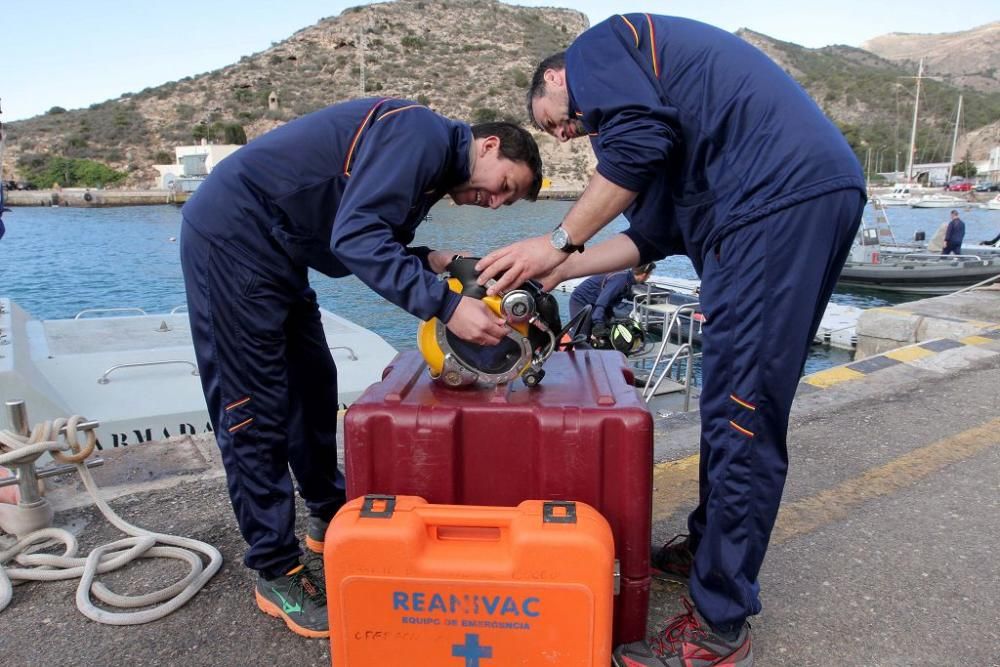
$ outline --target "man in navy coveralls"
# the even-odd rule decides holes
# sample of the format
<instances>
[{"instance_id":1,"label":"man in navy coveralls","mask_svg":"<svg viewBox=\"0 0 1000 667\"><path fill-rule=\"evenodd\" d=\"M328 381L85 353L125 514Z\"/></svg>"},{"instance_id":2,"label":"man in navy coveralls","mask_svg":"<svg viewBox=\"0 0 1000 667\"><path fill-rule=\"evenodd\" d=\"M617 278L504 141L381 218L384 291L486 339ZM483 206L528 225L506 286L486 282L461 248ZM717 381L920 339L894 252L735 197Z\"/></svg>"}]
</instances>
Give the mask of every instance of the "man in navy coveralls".
<instances>
[{"instance_id":1,"label":"man in navy coveralls","mask_svg":"<svg viewBox=\"0 0 1000 667\"><path fill-rule=\"evenodd\" d=\"M731 34L692 20L635 13L613 17L584 32L567 50L540 63L529 91L529 112L536 124L562 141L589 135L599 164L583 195L552 234L526 240L488 254L479 264L481 283L506 270L491 291L499 291L535 276L547 289L568 278L628 267L674 254L687 254L701 278L701 306L704 314L699 503L688 519L689 535L653 551L653 566L677 577L689 576L693 608L671 620L657 637L616 648L615 659L619 667L750 665L753 661L748 617L760 611L758 576L778 509L787 470L786 432L790 408L811 342L853 240L865 201L865 184L859 164L842 135L794 80L760 51ZM629 229L579 254L573 252L622 212L629 222Z\"/></svg>"},{"instance_id":2,"label":"man in navy coveralls","mask_svg":"<svg viewBox=\"0 0 1000 667\"><path fill-rule=\"evenodd\" d=\"M193 339L205 396L227 475L229 492L242 535L249 545L244 564L259 572L255 594L258 606L299 634L315 638L329 635L322 574L300 563L302 552L294 531L294 495L289 465L310 513L306 547L321 554L326 525L345 500L344 479L336 464L337 374L322 327L316 297L306 277L310 267L334 278L353 274L380 295L422 320L438 317L457 337L487 346L501 342L507 328L480 300L459 296L435 277L451 259L451 252L407 245L432 206L448 193L455 203L494 208L537 195L541 182L541 159L528 131L508 123L467 124L450 120L410 101L368 99L341 103L299 118L256 139L220 163L184 207L181 253Z\"/></svg>"},{"instance_id":3,"label":"man in navy coveralls","mask_svg":"<svg viewBox=\"0 0 1000 667\"><path fill-rule=\"evenodd\" d=\"M580 333L587 336L594 332L595 336L607 336L609 324L615 319L615 309L626 297L630 296L635 285L645 283L656 264L648 263L632 269L589 277L574 289L570 298L569 313L571 319L577 315L585 306L590 305L592 309L587 327L581 329Z\"/></svg>"}]
</instances>

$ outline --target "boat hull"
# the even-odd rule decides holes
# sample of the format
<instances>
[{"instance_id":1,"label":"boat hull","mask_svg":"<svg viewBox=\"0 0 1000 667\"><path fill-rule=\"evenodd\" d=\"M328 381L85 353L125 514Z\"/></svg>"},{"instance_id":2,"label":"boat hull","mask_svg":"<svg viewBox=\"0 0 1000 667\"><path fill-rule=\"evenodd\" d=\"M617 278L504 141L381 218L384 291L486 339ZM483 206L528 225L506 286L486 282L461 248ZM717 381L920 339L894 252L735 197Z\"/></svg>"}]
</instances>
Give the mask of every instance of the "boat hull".
<instances>
[{"instance_id":1,"label":"boat hull","mask_svg":"<svg viewBox=\"0 0 1000 667\"><path fill-rule=\"evenodd\" d=\"M945 294L977 283L1000 274L1000 263L990 260L984 260L939 266L926 266L915 263L885 264L862 264L848 263L843 269L838 283L838 287L856 287L906 293L925 294Z\"/></svg>"}]
</instances>

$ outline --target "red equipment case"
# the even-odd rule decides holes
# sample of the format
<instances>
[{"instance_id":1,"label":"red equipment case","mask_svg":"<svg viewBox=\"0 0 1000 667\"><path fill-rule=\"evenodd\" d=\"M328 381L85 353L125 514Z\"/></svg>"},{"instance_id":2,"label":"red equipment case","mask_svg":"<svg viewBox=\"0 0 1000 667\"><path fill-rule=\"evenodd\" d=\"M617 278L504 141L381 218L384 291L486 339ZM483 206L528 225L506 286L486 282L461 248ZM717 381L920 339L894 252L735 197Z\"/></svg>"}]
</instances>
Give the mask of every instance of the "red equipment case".
<instances>
[{"instance_id":1,"label":"red equipment case","mask_svg":"<svg viewBox=\"0 0 1000 667\"><path fill-rule=\"evenodd\" d=\"M545 365L546 374L539 387L529 388L519 381L493 388L452 389L432 380L418 351L401 352L384 371L382 382L372 385L346 412L344 434L348 499L370 494L415 495L435 504L514 506L527 499L581 501L599 510L610 524L620 565L620 591L614 607L614 645L645 639L649 597L653 427L651 414L632 384L633 376L622 355L615 351L555 352Z\"/></svg>"}]
</instances>

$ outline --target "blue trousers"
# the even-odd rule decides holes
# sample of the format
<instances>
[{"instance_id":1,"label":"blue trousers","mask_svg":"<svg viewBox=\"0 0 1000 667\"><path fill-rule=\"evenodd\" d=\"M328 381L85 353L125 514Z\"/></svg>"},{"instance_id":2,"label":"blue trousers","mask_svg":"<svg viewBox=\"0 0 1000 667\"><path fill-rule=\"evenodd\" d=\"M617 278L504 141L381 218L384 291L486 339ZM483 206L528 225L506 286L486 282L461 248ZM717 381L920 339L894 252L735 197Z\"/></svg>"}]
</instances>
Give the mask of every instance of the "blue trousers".
<instances>
[{"instance_id":1,"label":"blue trousers","mask_svg":"<svg viewBox=\"0 0 1000 667\"><path fill-rule=\"evenodd\" d=\"M337 372L327 344L314 291L308 286L303 269L300 281L280 282L251 270L185 223L180 237L181 256L193 342L206 401L227 476L229 494L241 533L249 546L243 562L271 579L297 565L301 552L295 530L295 501L290 466L300 493L311 514L328 521L345 501L344 477L337 466Z\"/></svg>"},{"instance_id":2,"label":"blue trousers","mask_svg":"<svg viewBox=\"0 0 1000 667\"><path fill-rule=\"evenodd\" d=\"M706 318L702 341L704 382L700 405L701 419L699 503L688 521L694 559L689 592L699 611L714 626L726 632L741 626L747 617L760 611L758 578L780 502L788 464L786 437L790 408L814 336L858 228L865 197L856 190L842 190L795 205L732 232L706 254L701 283L701 305Z\"/></svg>"}]
</instances>

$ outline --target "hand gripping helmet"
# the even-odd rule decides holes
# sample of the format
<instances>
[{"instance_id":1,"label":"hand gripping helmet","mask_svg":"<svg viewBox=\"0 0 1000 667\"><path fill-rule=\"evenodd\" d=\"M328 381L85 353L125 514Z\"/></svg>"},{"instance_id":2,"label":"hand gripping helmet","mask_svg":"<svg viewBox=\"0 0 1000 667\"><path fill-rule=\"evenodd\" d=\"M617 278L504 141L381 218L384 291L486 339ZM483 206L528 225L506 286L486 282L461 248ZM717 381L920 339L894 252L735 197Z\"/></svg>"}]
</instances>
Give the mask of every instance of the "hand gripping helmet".
<instances>
[{"instance_id":1,"label":"hand gripping helmet","mask_svg":"<svg viewBox=\"0 0 1000 667\"><path fill-rule=\"evenodd\" d=\"M418 329L418 347L428 365L432 377L448 386L457 387L478 384L499 385L521 376L528 387L537 385L545 374L541 367L557 346L561 324L556 300L532 280L501 296L486 296L486 288L477 284L478 274L474 268L478 258L458 257L449 264L445 276L450 289L464 296L479 299L497 315L506 319L508 327L507 336L498 345L482 346L458 338L437 318L422 322Z\"/></svg>"}]
</instances>

